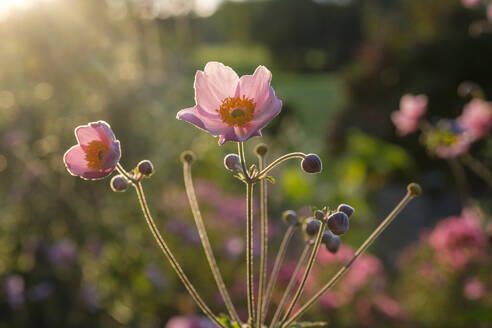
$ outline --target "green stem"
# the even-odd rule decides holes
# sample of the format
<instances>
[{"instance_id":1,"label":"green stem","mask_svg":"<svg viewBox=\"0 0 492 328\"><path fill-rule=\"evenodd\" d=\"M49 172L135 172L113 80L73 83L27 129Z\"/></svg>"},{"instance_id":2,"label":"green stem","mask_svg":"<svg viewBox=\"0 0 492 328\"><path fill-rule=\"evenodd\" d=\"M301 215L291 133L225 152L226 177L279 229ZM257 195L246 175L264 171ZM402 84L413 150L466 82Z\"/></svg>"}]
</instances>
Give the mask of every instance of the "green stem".
<instances>
[{"instance_id":1,"label":"green stem","mask_svg":"<svg viewBox=\"0 0 492 328\"><path fill-rule=\"evenodd\" d=\"M221 327L228 328L221 323L220 323L208 306L204 302L186 275L177 261L158 230L151 215L147 204L142 186L140 182L138 182L134 185L136 190L141 208L147 223L155 239L174 270L195 302L207 317L218 326Z\"/></svg>"},{"instance_id":2,"label":"green stem","mask_svg":"<svg viewBox=\"0 0 492 328\"><path fill-rule=\"evenodd\" d=\"M477 175L488 184L489 187L492 188L492 173L487 167L467 153L467 154L464 155L460 157L461 161L468 167Z\"/></svg>"},{"instance_id":3,"label":"green stem","mask_svg":"<svg viewBox=\"0 0 492 328\"><path fill-rule=\"evenodd\" d=\"M268 309L271 298L272 293L276 283L280 268L284 260L287 248L296 228L295 226L289 225L289 226L285 233L275 260L272 272L267 286L262 312L263 316L262 321L263 323L268 312Z\"/></svg>"},{"instance_id":4,"label":"green stem","mask_svg":"<svg viewBox=\"0 0 492 328\"><path fill-rule=\"evenodd\" d=\"M307 243L303 250L297 264L295 269L280 301L277 307L277 309L274 315L271 323L269 328L274 328L280 318L280 316L290 294L297 280L297 277L301 269L308 254L309 248L310 250L311 244Z\"/></svg>"},{"instance_id":5,"label":"green stem","mask_svg":"<svg viewBox=\"0 0 492 328\"><path fill-rule=\"evenodd\" d=\"M374 241L387 227L408 203L413 198L418 196L409 189L406 195L386 218L374 231L359 248L355 253L351 260L337 272L329 282L325 285L310 299L290 318L282 325L282 328L286 328L288 326L302 315L330 288L344 275L354 262Z\"/></svg>"},{"instance_id":6,"label":"green stem","mask_svg":"<svg viewBox=\"0 0 492 328\"><path fill-rule=\"evenodd\" d=\"M261 216L260 220L261 228L261 246L260 267L260 271L258 292L257 315L256 327L260 328L262 325L262 306L264 293L265 289L266 273L267 266L268 244L268 229L267 188L267 181L264 179L260 181L260 212ZM259 160L259 170L262 170L264 166L264 156L258 156Z\"/></svg>"},{"instance_id":7,"label":"green stem","mask_svg":"<svg viewBox=\"0 0 492 328\"><path fill-rule=\"evenodd\" d=\"M250 179L249 174L247 170L247 167L245 158L244 147L244 143L242 142L238 142L238 154L240 158L241 165L243 170L243 172L247 179L248 180Z\"/></svg>"},{"instance_id":8,"label":"green stem","mask_svg":"<svg viewBox=\"0 0 492 328\"><path fill-rule=\"evenodd\" d=\"M228 293L213 252L207 233L201 214L195 192L192 179L191 168L191 163L187 161L183 161L183 170L185 187L192 212L207 259L220 293L223 299L230 316L234 320L241 325L240 319Z\"/></svg>"},{"instance_id":9,"label":"green stem","mask_svg":"<svg viewBox=\"0 0 492 328\"><path fill-rule=\"evenodd\" d=\"M259 179L263 177L270 171L278 165L287 160L293 158L299 158L304 159L306 156L306 154L299 152L293 152L295 153L290 153L282 156L277 159L270 164L265 168L258 173L257 176Z\"/></svg>"},{"instance_id":10,"label":"green stem","mask_svg":"<svg viewBox=\"0 0 492 328\"><path fill-rule=\"evenodd\" d=\"M314 263L321 244L322 237L325 230L326 224L327 224L325 220L323 220L319 229L308 263L307 267L305 271L300 285L286 312L283 317L282 321L285 321L290 315L295 305L299 299L301 295L308 278L310 272Z\"/></svg>"},{"instance_id":11,"label":"green stem","mask_svg":"<svg viewBox=\"0 0 492 328\"><path fill-rule=\"evenodd\" d=\"M250 182L246 182L246 187L247 215L247 233L246 258L247 266L246 270L247 280L247 293L248 305L249 323L252 325L255 321L254 297L253 290L254 286L253 267L253 214L252 216L253 206L252 202L253 198L253 184Z\"/></svg>"},{"instance_id":12,"label":"green stem","mask_svg":"<svg viewBox=\"0 0 492 328\"><path fill-rule=\"evenodd\" d=\"M117 163L116 169L120 174L124 176L133 184L135 184L137 181L131 176L128 173L123 167L120 163Z\"/></svg>"}]
</instances>

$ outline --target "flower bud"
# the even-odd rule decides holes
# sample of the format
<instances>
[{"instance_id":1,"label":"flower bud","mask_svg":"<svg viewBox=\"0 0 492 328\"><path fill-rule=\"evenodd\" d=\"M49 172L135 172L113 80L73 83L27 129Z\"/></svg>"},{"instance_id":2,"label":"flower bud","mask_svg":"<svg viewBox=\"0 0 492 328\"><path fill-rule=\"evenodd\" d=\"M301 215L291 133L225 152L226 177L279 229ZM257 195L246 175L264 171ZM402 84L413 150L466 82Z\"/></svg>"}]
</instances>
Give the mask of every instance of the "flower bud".
<instances>
[{"instance_id":1,"label":"flower bud","mask_svg":"<svg viewBox=\"0 0 492 328\"><path fill-rule=\"evenodd\" d=\"M340 204L337 209L337 211L345 213L349 218L354 212L354 208L346 204Z\"/></svg>"},{"instance_id":2,"label":"flower bud","mask_svg":"<svg viewBox=\"0 0 492 328\"><path fill-rule=\"evenodd\" d=\"M126 191L129 187L129 183L125 177L121 175L117 175L113 177L110 182L111 189L115 192L122 192Z\"/></svg>"},{"instance_id":3,"label":"flower bud","mask_svg":"<svg viewBox=\"0 0 492 328\"><path fill-rule=\"evenodd\" d=\"M336 212L331 215L328 218L327 224L329 229L336 235L340 235L345 233L348 230L349 226L349 219L347 215L343 212Z\"/></svg>"},{"instance_id":4,"label":"flower bud","mask_svg":"<svg viewBox=\"0 0 492 328\"><path fill-rule=\"evenodd\" d=\"M316 219L321 221L325 217L325 213L324 212L320 210L316 210L314 214L314 216Z\"/></svg>"},{"instance_id":5,"label":"flower bud","mask_svg":"<svg viewBox=\"0 0 492 328\"><path fill-rule=\"evenodd\" d=\"M224 161L225 168L231 171L237 171L241 170L241 168L240 157L236 154L229 154L225 156Z\"/></svg>"},{"instance_id":6,"label":"flower bud","mask_svg":"<svg viewBox=\"0 0 492 328\"><path fill-rule=\"evenodd\" d=\"M266 144L258 144L255 148L255 153L259 156L265 156L268 151L268 148Z\"/></svg>"},{"instance_id":7,"label":"flower bud","mask_svg":"<svg viewBox=\"0 0 492 328\"><path fill-rule=\"evenodd\" d=\"M327 250L333 254L337 252L340 246L341 242L341 241L340 237L335 235L329 231L324 231L322 238L322 242L325 246Z\"/></svg>"},{"instance_id":8,"label":"flower bud","mask_svg":"<svg viewBox=\"0 0 492 328\"><path fill-rule=\"evenodd\" d=\"M321 224L319 221L311 217L311 218L306 219L305 227L304 228L306 233L310 236L316 236L320 228Z\"/></svg>"},{"instance_id":9,"label":"flower bud","mask_svg":"<svg viewBox=\"0 0 492 328\"><path fill-rule=\"evenodd\" d=\"M150 177L154 172L154 168L152 162L151 162L148 160L142 160L142 161L138 163L137 168L138 172L147 177Z\"/></svg>"},{"instance_id":10,"label":"flower bud","mask_svg":"<svg viewBox=\"0 0 492 328\"><path fill-rule=\"evenodd\" d=\"M410 183L407 187L408 192L414 197L420 196L422 192L421 186L416 183Z\"/></svg>"},{"instance_id":11,"label":"flower bud","mask_svg":"<svg viewBox=\"0 0 492 328\"><path fill-rule=\"evenodd\" d=\"M192 164L194 162L195 158L195 154L191 151L186 151L181 154L181 160L183 163L186 162L190 164Z\"/></svg>"},{"instance_id":12,"label":"flower bud","mask_svg":"<svg viewBox=\"0 0 492 328\"><path fill-rule=\"evenodd\" d=\"M309 154L302 160L301 165L303 170L308 173L317 173L321 172L322 168L322 164L321 160L318 155L314 154Z\"/></svg>"},{"instance_id":13,"label":"flower bud","mask_svg":"<svg viewBox=\"0 0 492 328\"><path fill-rule=\"evenodd\" d=\"M291 210L287 210L283 212L282 217L282 218L285 223L289 225L296 226L300 224L300 222L295 211Z\"/></svg>"}]
</instances>

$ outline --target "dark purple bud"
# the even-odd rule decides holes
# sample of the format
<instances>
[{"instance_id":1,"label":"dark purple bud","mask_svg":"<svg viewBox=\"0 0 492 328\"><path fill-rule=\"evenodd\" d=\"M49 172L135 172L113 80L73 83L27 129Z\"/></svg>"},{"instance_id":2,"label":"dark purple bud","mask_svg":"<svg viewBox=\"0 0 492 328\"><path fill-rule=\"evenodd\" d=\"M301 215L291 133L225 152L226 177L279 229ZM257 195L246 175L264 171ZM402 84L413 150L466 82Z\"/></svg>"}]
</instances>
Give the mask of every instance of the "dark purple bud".
<instances>
[{"instance_id":1,"label":"dark purple bud","mask_svg":"<svg viewBox=\"0 0 492 328\"><path fill-rule=\"evenodd\" d=\"M340 204L337 209L337 211L345 213L349 218L354 212L354 208L346 204Z\"/></svg>"},{"instance_id":2,"label":"dark purple bud","mask_svg":"<svg viewBox=\"0 0 492 328\"><path fill-rule=\"evenodd\" d=\"M117 175L113 177L110 182L111 189L116 192L122 192L126 191L129 187L129 184L127 180L121 175Z\"/></svg>"},{"instance_id":3,"label":"dark purple bud","mask_svg":"<svg viewBox=\"0 0 492 328\"><path fill-rule=\"evenodd\" d=\"M336 212L331 215L328 218L327 224L332 233L336 235L341 235L345 233L348 229L349 227L349 220L348 215L342 212Z\"/></svg>"},{"instance_id":4,"label":"dark purple bud","mask_svg":"<svg viewBox=\"0 0 492 328\"><path fill-rule=\"evenodd\" d=\"M236 154L229 154L225 156L224 161L225 168L231 171L237 171L241 170L241 168L240 157Z\"/></svg>"},{"instance_id":5,"label":"dark purple bud","mask_svg":"<svg viewBox=\"0 0 492 328\"><path fill-rule=\"evenodd\" d=\"M141 160L143 161L139 162L137 166L138 172L147 177L150 177L154 172L154 168L152 163L148 160Z\"/></svg>"},{"instance_id":6,"label":"dark purple bud","mask_svg":"<svg viewBox=\"0 0 492 328\"><path fill-rule=\"evenodd\" d=\"M301 165L303 170L308 173L317 173L321 172L322 168L322 164L321 160L319 156L315 154L309 154L302 160Z\"/></svg>"},{"instance_id":7,"label":"dark purple bud","mask_svg":"<svg viewBox=\"0 0 492 328\"><path fill-rule=\"evenodd\" d=\"M295 211L291 210L287 210L283 212L282 217L283 220L286 224L296 226L300 224L300 222Z\"/></svg>"},{"instance_id":8,"label":"dark purple bud","mask_svg":"<svg viewBox=\"0 0 492 328\"><path fill-rule=\"evenodd\" d=\"M314 215L316 219L321 221L325 217L325 213L324 212L320 210L316 210L314 214Z\"/></svg>"},{"instance_id":9,"label":"dark purple bud","mask_svg":"<svg viewBox=\"0 0 492 328\"><path fill-rule=\"evenodd\" d=\"M322 238L322 242L325 246L328 251L332 253L336 253L340 247L341 241L340 237L335 235L329 231L324 231Z\"/></svg>"},{"instance_id":10,"label":"dark purple bud","mask_svg":"<svg viewBox=\"0 0 492 328\"><path fill-rule=\"evenodd\" d=\"M317 220L313 218L308 218L307 220L306 218L305 228L305 232L310 236L316 236L320 228L321 223Z\"/></svg>"}]
</instances>

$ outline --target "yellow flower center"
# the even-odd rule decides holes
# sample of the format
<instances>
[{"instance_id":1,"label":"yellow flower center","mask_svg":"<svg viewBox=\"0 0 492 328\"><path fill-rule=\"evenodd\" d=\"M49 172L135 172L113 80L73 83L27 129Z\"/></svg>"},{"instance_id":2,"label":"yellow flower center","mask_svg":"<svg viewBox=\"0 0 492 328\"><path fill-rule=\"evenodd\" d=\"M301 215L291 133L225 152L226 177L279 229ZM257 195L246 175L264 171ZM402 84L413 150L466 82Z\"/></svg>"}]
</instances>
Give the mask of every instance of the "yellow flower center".
<instances>
[{"instance_id":1,"label":"yellow flower center","mask_svg":"<svg viewBox=\"0 0 492 328\"><path fill-rule=\"evenodd\" d=\"M107 152L109 148L102 142L98 140L95 140L90 142L87 146L85 150L85 159L88 163L88 167L91 169L98 170L102 168L103 161L104 157Z\"/></svg>"},{"instance_id":2,"label":"yellow flower center","mask_svg":"<svg viewBox=\"0 0 492 328\"><path fill-rule=\"evenodd\" d=\"M219 114L223 122L231 126L245 126L253 119L255 107L256 105L252 98L248 98L244 95L241 97L228 97L223 100L220 108L216 110Z\"/></svg>"}]
</instances>

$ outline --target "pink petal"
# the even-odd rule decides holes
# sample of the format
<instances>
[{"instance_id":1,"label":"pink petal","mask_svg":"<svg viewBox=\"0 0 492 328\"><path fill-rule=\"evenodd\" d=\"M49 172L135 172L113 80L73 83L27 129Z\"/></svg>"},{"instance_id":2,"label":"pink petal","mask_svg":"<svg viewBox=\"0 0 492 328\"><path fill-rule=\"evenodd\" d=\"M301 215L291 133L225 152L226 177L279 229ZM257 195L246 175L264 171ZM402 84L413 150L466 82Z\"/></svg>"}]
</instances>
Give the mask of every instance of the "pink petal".
<instances>
[{"instance_id":1,"label":"pink petal","mask_svg":"<svg viewBox=\"0 0 492 328\"><path fill-rule=\"evenodd\" d=\"M114 170L121 157L120 141L115 141L105 155L103 160L102 167L102 171L110 173L110 172Z\"/></svg>"},{"instance_id":2,"label":"pink petal","mask_svg":"<svg viewBox=\"0 0 492 328\"><path fill-rule=\"evenodd\" d=\"M272 76L271 72L267 68L263 66L259 66L255 71L253 75L245 75L240 78L238 88L236 91L236 96L245 96L248 98L253 98L257 108L263 107L270 97L270 84Z\"/></svg>"},{"instance_id":3,"label":"pink petal","mask_svg":"<svg viewBox=\"0 0 492 328\"><path fill-rule=\"evenodd\" d=\"M80 126L75 129L75 134L79 144L85 147L90 141L98 140L102 142L109 147L115 139L115 137L110 127L106 122L102 121L93 122L86 125Z\"/></svg>"},{"instance_id":4,"label":"pink petal","mask_svg":"<svg viewBox=\"0 0 492 328\"><path fill-rule=\"evenodd\" d=\"M217 113L213 114L205 111L200 105L196 105L196 106L189 108L181 110L177 114L177 119L183 120L188 122L196 126L201 129L205 130L215 136L222 134L228 127L228 125L222 121Z\"/></svg>"},{"instance_id":5,"label":"pink petal","mask_svg":"<svg viewBox=\"0 0 492 328\"><path fill-rule=\"evenodd\" d=\"M98 170L93 170L87 167L87 162L85 159L85 153L80 145L75 145L68 150L64 155L64 162L66 167L70 174L80 177L84 179L99 179L107 176L111 172L105 172Z\"/></svg>"},{"instance_id":6,"label":"pink petal","mask_svg":"<svg viewBox=\"0 0 492 328\"><path fill-rule=\"evenodd\" d=\"M238 75L230 67L218 62L210 62L206 64L204 71L197 71L194 84L195 92L195 98L196 104L201 106L206 111L213 114L220 106L223 100L228 97L233 97L235 94L239 79Z\"/></svg>"}]
</instances>

